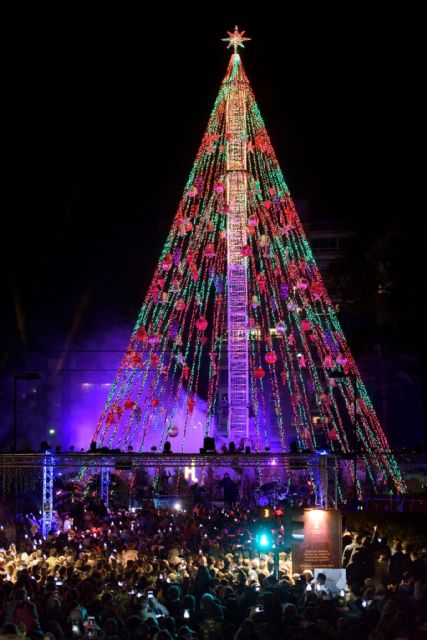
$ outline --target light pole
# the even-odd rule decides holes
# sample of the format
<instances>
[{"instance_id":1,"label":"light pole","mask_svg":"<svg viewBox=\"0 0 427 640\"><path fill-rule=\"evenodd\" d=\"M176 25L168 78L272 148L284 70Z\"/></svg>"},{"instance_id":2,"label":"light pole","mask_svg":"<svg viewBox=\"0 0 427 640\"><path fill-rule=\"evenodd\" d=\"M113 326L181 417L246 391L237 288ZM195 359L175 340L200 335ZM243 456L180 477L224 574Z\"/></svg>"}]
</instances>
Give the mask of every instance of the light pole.
<instances>
[{"instance_id":1,"label":"light pole","mask_svg":"<svg viewBox=\"0 0 427 640\"><path fill-rule=\"evenodd\" d=\"M357 482L357 373L332 372L328 374L328 378L337 379L350 378L353 382L353 411L352 438L353 452L354 480L354 499L356 504L358 499Z\"/></svg>"},{"instance_id":2,"label":"light pole","mask_svg":"<svg viewBox=\"0 0 427 640\"><path fill-rule=\"evenodd\" d=\"M13 407L13 439L12 452L15 453L17 452L17 380L42 380L39 374L35 372L29 372L22 374L14 374L14 384Z\"/></svg>"}]
</instances>

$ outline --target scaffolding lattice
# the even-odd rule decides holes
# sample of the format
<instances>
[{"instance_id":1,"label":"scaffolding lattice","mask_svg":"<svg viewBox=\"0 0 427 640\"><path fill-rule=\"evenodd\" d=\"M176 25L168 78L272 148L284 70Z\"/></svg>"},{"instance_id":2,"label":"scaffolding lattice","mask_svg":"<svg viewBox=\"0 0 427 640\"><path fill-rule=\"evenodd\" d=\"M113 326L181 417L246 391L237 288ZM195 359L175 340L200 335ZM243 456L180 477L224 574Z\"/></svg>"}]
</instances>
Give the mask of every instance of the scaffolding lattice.
<instances>
[{"instance_id":1,"label":"scaffolding lattice","mask_svg":"<svg viewBox=\"0 0 427 640\"><path fill-rule=\"evenodd\" d=\"M228 294L227 319L228 339L228 382L229 416L228 431L230 439L238 439L249 436L249 421L248 417L249 395L248 331L248 314L247 258L242 255L242 247L246 245L247 200L246 151L246 115L244 90L245 83L230 82L226 105L227 155L227 203L229 208L227 220L227 272Z\"/></svg>"},{"instance_id":2,"label":"scaffolding lattice","mask_svg":"<svg viewBox=\"0 0 427 640\"><path fill-rule=\"evenodd\" d=\"M54 488L53 490L54 479L55 461L52 456L46 456L43 461L43 477L42 482L43 486L42 507L42 532L43 536L47 536L52 527L53 517L53 500Z\"/></svg>"}]
</instances>

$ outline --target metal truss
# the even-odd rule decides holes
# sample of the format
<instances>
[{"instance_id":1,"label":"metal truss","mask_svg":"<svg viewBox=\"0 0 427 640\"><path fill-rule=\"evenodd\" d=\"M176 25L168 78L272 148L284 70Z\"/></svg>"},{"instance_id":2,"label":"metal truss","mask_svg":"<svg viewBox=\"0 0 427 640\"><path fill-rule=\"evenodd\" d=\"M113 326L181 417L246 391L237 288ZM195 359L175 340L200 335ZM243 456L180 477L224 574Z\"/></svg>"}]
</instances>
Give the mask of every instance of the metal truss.
<instances>
[{"instance_id":1,"label":"metal truss","mask_svg":"<svg viewBox=\"0 0 427 640\"><path fill-rule=\"evenodd\" d=\"M43 455L41 462L43 466L42 469L42 489L43 493L42 498L42 535L47 536L52 527L53 515L54 480L55 464L56 461L54 456L49 456Z\"/></svg>"},{"instance_id":2,"label":"metal truss","mask_svg":"<svg viewBox=\"0 0 427 640\"><path fill-rule=\"evenodd\" d=\"M248 351L248 313L247 258L241 254L247 242L247 187L246 164L247 146L245 101L247 86L243 83L229 83L226 106L227 154L227 202L229 209L227 220L227 327L228 363L228 391L229 409L228 432L230 438L236 441L249 436L249 374Z\"/></svg>"},{"instance_id":3,"label":"metal truss","mask_svg":"<svg viewBox=\"0 0 427 640\"><path fill-rule=\"evenodd\" d=\"M108 511L109 505L109 499L110 477L110 468L107 466L101 466L100 471L100 500L103 501Z\"/></svg>"},{"instance_id":4,"label":"metal truss","mask_svg":"<svg viewBox=\"0 0 427 640\"><path fill-rule=\"evenodd\" d=\"M112 451L108 453L81 453L71 452L57 453L48 456L44 453L0 453L0 468L37 468L42 469L47 466L46 461L50 461L50 466L57 468L78 468L89 467L96 471L103 467L107 467L111 470L130 470L137 467L155 468L159 467L188 466L211 466L222 468L233 466L248 468L265 468L275 465L279 466L283 465L290 469L307 469L325 464L325 460L329 460L328 465L339 457L331 455L314 456L313 454L297 453L255 453L247 454L243 453L229 454L216 453L212 454L186 453L129 453Z\"/></svg>"}]
</instances>

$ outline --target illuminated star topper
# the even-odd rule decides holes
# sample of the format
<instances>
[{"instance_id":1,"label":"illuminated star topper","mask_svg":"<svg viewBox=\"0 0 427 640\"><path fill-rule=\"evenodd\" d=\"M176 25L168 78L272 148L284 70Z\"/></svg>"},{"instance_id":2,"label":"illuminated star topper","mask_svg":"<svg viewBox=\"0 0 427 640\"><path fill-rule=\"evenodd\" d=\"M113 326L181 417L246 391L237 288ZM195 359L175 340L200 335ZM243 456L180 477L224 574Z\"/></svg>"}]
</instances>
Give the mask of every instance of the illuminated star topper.
<instances>
[{"instance_id":1,"label":"illuminated star topper","mask_svg":"<svg viewBox=\"0 0 427 640\"><path fill-rule=\"evenodd\" d=\"M234 32L227 32L229 36L228 38L223 38L222 40L229 43L227 48L234 47L234 52L237 52L238 47L244 48L243 42L251 40L252 38L244 37L245 31L239 32L236 25Z\"/></svg>"}]
</instances>

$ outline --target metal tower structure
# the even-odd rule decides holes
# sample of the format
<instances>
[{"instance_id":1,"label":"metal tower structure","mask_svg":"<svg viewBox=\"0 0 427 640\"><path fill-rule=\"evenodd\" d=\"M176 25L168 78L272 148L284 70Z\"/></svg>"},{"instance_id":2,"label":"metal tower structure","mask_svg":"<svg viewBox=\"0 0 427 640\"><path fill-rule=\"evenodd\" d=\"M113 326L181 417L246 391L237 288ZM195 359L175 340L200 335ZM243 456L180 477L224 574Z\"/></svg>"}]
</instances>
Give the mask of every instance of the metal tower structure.
<instances>
[{"instance_id":1,"label":"metal tower structure","mask_svg":"<svg viewBox=\"0 0 427 640\"><path fill-rule=\"evenodd\" d=\"M55 460L54 456L47 456L42 458L42 489L43 493L42 498L42 532L43 536L47 536L52 527L53 521L53 508L54 486Z\"/></svg>"},{"instance_id":2,"label":"metal tower structure","mask_svg":"<svg viewBox=\"0 0 427 640\"><path fill-rule=\"evenodd\" d=\"M247 87L247 82L238 72L240 65L240 56L235 52L233 63L234 72L228 80L228 93L226 103L227 171L226 194L228 208L227 225L227 329L228 361L228 394L229 410L228 433L231 439L240 439L249 436L249 421L248 417L249 397L248 328L248 312L247 257L243 257L241 249L247 242L247 168L246 163L247 157L246 106L245 92Z\"/></svg>"}]
</instances>

